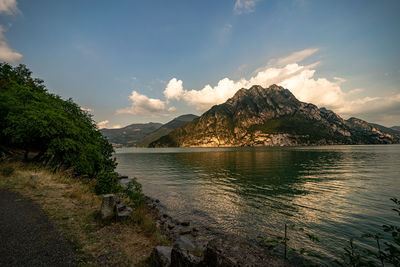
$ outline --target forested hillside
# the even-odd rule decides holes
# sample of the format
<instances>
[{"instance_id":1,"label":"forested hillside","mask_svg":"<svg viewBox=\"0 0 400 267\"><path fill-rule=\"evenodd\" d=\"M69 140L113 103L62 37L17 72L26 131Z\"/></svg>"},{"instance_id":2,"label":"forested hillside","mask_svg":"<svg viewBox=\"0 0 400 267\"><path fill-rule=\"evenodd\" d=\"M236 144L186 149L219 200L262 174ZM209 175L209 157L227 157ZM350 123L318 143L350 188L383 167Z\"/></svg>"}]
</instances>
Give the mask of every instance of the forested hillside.
<instances>
[{"instance_id":1,"label":"forested hillside","mask_svg":"<svg viewBox=\"0 0 400 267\"><path fill-rule=\"evenodd\" d=\"M116 164L112 157L113 149L111 145L101 134L97 129L91 115L81 109L72 99L64 100L60 97L47 91L43 81L32 77L32 73L24 64L14 67L3 62L0 66L0 148L1 154L6 155L16 151L23 151L27 161L28 153L35 152L34 160L55 168L69 169L76 175L99 179L95 190L100 193L109 191L113 181L117 177L114 171Z\"/></svg>"}]
</instances>

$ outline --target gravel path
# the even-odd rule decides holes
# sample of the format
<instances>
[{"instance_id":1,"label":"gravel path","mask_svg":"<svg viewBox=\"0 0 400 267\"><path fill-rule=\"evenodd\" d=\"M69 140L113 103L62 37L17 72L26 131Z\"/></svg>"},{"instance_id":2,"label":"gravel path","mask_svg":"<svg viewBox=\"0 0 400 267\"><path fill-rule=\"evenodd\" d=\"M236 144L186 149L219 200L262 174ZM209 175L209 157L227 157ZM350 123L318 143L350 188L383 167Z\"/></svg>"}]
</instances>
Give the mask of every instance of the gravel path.
<instances>
[{"instance_id":1,"label":"gravel path","mask_svg":"<svg viewBox=\"0 0 400 267\"><path fill-rule=\"evenodd\" d=\"M57 230L55 226L47 217L39 207L30 200L23 198L20 194L4 189L0 188L0 266L74 266L74 258L73 251L69 243L65 239Z\"/></svg>"}]
</instances>

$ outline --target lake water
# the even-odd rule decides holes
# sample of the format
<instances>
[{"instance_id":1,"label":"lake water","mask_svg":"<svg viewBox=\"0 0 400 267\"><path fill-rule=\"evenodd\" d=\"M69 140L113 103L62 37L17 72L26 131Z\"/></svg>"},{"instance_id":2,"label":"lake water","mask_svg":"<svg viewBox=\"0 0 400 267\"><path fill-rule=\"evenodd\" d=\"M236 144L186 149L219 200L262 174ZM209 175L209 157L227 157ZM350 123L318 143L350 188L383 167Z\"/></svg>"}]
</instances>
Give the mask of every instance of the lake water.
<instances>
[{"instance_id":1,"label":"lake water","mask_svg":"<svg viewBox=\"0 0 400 267\"><path fill-rule=\"evenodd\" d=\"M302 233L289 232L291 247L312 249L328 259L334 259L342 252L347 239L353 237L364 247L371 245L358 238L364 233L381 231L381 224L400 224L399 217L391 210L392 206L391 197L400 198L400 145L371 145L363 146L286 147L282 148L177 148L151 149L119 149L116 154L118 164L117 171L138 179L147 195L159 199L173 217L188 219L223 232L235 233L256 241L257 236L283 235L284 223L292 223L319 237L321 242L315 245Z\"/></svg>"}]
</instances>

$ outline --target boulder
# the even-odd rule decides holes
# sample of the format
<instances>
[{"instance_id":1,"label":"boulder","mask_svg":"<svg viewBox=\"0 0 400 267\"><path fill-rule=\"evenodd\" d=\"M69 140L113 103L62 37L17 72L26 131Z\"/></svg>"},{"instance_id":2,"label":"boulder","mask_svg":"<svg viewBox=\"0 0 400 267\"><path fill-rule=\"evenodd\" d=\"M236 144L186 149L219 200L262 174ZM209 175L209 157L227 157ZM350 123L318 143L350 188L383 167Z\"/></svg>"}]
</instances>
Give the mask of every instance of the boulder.
<instances>
[{"instance_id":1,"label":"boulder","mask_svg":"<svg viewBox=\"0 0 400 267\"><path fill-rule=\"evenodd\" d=\"M171 266L178 267L193 267L204 266L203 259L202 257L196 256L190 252L197 248L196 247L188 238L181 236L175 241L171 253Z\"/></svg>"},{"instance_id":2,"label":"boulder","mask_svg":"<svg viewBox=\"0 0 400 267\"><path fill-rule=\"evenodd\" d=\"M286 267L293 266L283 259L269 254L268 252L243 238L236 235L226 235L212 239L207 245L204 257L204 263L208 266L213 266L217 267L221 266L257 266Z\"/></svg>"},{"instance_id":3,"label":"boulder","mask_svg":"<svg viewBox=\"0 0 400 267\"><path fill-rule=\"evenodd\" d=\"M117 218L120 220L128 219L132 218L132 211L133 211L131 207L128 207L124 205L125 206L124 209L120 210L117 210Z\"/></svg>"},{"instance_id":4,"label":"boulder","mask_svg":"<svg viewBox=\"0 0 400 267\"><path fill-rule=\"evenodd\" d=\"M172 247L164 246L158 246L154 248L150 257L151 262L151 266L158 267L167 267L171 266L171 255Z\"/></svg>"},{"instance_id":5,"label":"boulder","mask_svg":"<svg viewBox=\"0 0 400 267\"><path fill-rule=\"evenodd\" d=\"M113 218L115 214L116 206L116 196L113 194L107 194L103 196L103 198L101 208L101 214L102 220L109 220Z\"/></svg>"},{"instance_id":6,"label":"boulder","mask_svg":"<svg viewBox=\"0 0 400 267\"><path fill-rule=\"evenodd\" d=\"M125 204L120 202L121 203L117 203L116 206L116 208L118 212L120 211L124 211L122 210L126 209L126 205Z\"/></svg>"}]
</instances>

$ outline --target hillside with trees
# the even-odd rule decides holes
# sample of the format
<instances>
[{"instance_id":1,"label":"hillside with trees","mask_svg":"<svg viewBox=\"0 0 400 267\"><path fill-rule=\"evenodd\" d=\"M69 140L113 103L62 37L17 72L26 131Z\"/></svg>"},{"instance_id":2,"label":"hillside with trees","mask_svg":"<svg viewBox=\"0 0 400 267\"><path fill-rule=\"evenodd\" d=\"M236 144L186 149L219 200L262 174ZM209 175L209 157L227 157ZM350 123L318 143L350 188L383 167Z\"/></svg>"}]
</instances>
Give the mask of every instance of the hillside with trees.
<instances>
[{"instance_id":1,"label":"hillside with trees","mask_svg":"<svg viewBox=\"0 0 400 267\"><path fill-rule=\"evenodd\" d=\"M80 108L72 99L64 100L59 96L48 92L42 80L32 77L32 73L24 64L14 67L6 63L1 63L0 71L0 154L6 155L16 151L23 152L26 161L30 152L35 155L32 160L42 163L55 169L70 169L74 175L86 177L92 179L97 178L96 193L103 193L111 191L117 176L115 172L116 162L112 157L113 149L111 145L98 130L90 114Z\"/></svg>"}]
</instances>

